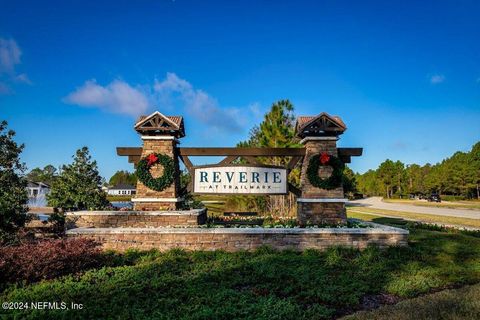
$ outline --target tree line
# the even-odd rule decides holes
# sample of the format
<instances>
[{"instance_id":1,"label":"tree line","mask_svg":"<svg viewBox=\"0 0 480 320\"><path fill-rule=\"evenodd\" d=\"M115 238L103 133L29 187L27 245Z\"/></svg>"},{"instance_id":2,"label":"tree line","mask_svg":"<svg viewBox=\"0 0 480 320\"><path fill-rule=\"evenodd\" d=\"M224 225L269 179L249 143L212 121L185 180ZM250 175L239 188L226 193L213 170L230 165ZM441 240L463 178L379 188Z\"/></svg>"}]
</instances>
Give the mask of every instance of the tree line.
<instances>
[{"instance_id":1,"label":"tree line","mask_svg":"<svg viewBox=\"0 0 480 320\"><path fill-rule=\"evenodd\" d=\"M400 161L393 161L388 159L381 163L377 169L372 169L362 174L355 174L357 191L367 195L383 196L388 198L397 197L407 197L410 195L426 195L434 193L451 196L460 199L480 199L480 141L473 145L469 152L457 152L438 163L433 165L428 163L422 166L417 164L410 164L406 165Z\"/></svg>"},{"instance_id":2,"label":"tree line","mask_svg":"<svg viewBox=\"0 0 480 320\"><path fill-rule=\"evenodd\" d=\"M43 168L36 167L26 174L26 180L33 182L41 182L45 183L50 186L51 186L58 177L61 172L61 167L58 169L51 165L47 165ZM135 186L137 182L137 179L135 173L132 173L125 170L118 170L112 176L107 183L105 179L101 178L102 185L107 186L114 186L124 184Z\"/></svg>"}]
</instances>

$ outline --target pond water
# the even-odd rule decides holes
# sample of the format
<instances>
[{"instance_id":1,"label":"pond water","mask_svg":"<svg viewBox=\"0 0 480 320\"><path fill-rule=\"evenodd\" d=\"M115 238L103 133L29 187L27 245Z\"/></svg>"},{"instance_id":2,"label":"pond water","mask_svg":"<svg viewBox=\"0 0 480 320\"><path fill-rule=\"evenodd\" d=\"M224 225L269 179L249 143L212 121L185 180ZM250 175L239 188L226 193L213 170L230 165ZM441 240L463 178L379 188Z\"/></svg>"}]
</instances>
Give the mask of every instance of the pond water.
<instances>
[{"instance_id":1,"label":"pond water","mask_svg":"<svg viewBox=\"0 0 480 320\"><path fill-rule=\"evenodd\" d=\"M40 221L48 221L48 220L50 216L51 215L43 214L40 213L38 214L37 215Z\"/></svg>"},{"instance_id":2,"label":"pond water","mask_svg":"<svg viewBox=\"0 0 480 320\"><path fill-rule=\"evenodd\" d=\"M116 208L126 208L133 209L133 202L129 201L115 201L111 202L111 205Z\"/></svg>"},{"instance_id":3,"label":"pond water","mask_svg":"<svg viewBox=\"0 0 480 320\"><path fill-rule=\"evenodd\" d=\"M30 207L46 207L47 205L47 203L46 198L44 194L40 194L35 197L29 197L27 204Z\"/></svg>"}]
</instances>

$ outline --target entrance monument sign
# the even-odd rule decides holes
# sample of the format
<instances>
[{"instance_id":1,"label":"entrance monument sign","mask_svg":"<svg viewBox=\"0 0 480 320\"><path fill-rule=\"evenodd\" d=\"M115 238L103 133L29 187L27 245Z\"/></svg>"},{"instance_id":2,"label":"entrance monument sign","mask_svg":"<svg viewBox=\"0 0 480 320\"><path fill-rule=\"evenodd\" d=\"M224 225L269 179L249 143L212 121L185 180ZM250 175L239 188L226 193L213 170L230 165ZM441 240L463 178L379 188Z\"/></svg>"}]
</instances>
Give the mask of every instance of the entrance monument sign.
<instances>
[{"instance_id":1,"label":"entrance monument sign","mask_svg":"<svg viewBox=\"0 0 480 320\"><path fill-rule=\"evenodd\" d=\"M180 139L186 135L182 116L166 116L157 111L148 116L143 116L135 123L135 130L139 133L143 143L142 147L117 147L117 155L128 156L128 161L136 166L137 192L133 199L134 211L83 211L67 213L70 227L67 236L89 238L102 243L104 248L123 251L132 248L147 250L155 248L162 251L177 248L192 250L251 250L265 245L280 249L304 250L309 248L323 250L329 247L341 245L362 248L372 244L382 247L407 244L408 231L374 224L365 228L346 228L346 215L343 182L344 165L350 162L352 156L360 156L363 148L337 148L337 142L347 127L340 118L323 113L315 116L298 117L295 129L296 136L302 147L291 148L179 147ZM259 195L278 196L291 193L296 197L298 227L288 228L270 228L264 227L240 228L198 227L208 222L207 209L187 209L189 204L183 203L189 194ZM224 156L220 163L196 167L190 160L190 156ZM191 178L187 187L180 184L180 161L183 163ZM297 167L300 171L300 181L296 184L289 180L289 174ZM342 228L329 228L324 225L342 225ZM272 162L283 166L270 166Z\"/></svg>"},{"instance_id":2,"label":"entrance monument sign","mask_svg":"<svg viewBox=\"0 0 480 320\"><path fill-rule=\"evenodd\" d=\"M174 210L180 207L184 193L188 191L199 194L253 194L278 195L290 192L297 196L297 218L300 225L313 224L341 224L346 222L345 198L342 182L344 164L350 162L352 156L361 156L363 148L337 148L337 141L347 128L343 121L338 117L324 113L314 116L301 116L297 118L295 130L296 136L304 148L183 148L178 146L180 138L185 136L183 118L179 116L166 116L157 111L150 115L141 117L135 126L135 130L140 133L144 144L142 148L116 148L119 155L128 156L130 162L143 164L141 168L150 170L151 175L143 171L136 173L140 176L147 176L147 182L140 179L137 185L137 194L133 200L136 210ZM152 186L163 185L167 177L163 176L164 165L145 166L145 161L158 158L161 154L171 157L175 174L172 185L160 190L150 189L145 184ZM188 156L226 156L220 163L210 166L194 166ZM191 184L185 190L181 190L179 179L179 163L181 159L192 178ZM271 168L261 163L259 158L269 159L281 157L288 161L284 167ZM301 168L300 185L295 186L288 181L288 174L297 166ZM237 159L241 159L247 165L233 164Z\"/></svg>"},{"instance_id":3,"label":"entrance monument sign","mask_svg":"<svg viewBox=\"0 0 480 320\"><path fill-rule=\"evenodd\" d=\"M237 166L203 166L194 168L193 188L193 192L197 194L288 194L287 181L287 169L282 167L254 166L249 166L239 165Z\"/></svg>"}]
</instances>

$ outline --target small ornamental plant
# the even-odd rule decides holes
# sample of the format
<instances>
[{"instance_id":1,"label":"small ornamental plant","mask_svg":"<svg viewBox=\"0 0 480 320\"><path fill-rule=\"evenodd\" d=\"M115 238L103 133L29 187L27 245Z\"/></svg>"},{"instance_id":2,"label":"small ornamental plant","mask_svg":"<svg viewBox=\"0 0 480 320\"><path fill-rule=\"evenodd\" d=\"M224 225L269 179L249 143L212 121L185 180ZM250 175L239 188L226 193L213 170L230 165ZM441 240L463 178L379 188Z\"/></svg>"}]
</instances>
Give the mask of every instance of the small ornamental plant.
<instances>
[{"instance_id":1,"label":"small ornamental plant","mask_svg":"<svg viewBox=\"0 0 480 320\"><path fill-rule=\"evenodd\" d=\"M341 186L343 181L343 171L345 166L343 162L337 157L328 154L324 152L322 153L311 157L307 169L307 176L310 183L312 186L322 189L331 190L337 188ZM333 169L331 176L327 178L322 178L318 175L318 171L321 166L331 166Z\"/></svg>"},{"instance_id":2,"label":"small ornamental plant","mask_svg":"<svg viewBox=\"0 0 480 320\"><path fill-rule=\"evenodd\" d=\"M136 174L138 179L147 187L153 190L158 191L162 191L168 187L173 183L174 179L175 169L174 162L172 158L166 155L162 154L152 153L142 159L138 162L137 167ZM154 178L151 173L150 170L155 164L159 164L163 166L163 175L157 178Z\"/></svg>"}]
</instances>

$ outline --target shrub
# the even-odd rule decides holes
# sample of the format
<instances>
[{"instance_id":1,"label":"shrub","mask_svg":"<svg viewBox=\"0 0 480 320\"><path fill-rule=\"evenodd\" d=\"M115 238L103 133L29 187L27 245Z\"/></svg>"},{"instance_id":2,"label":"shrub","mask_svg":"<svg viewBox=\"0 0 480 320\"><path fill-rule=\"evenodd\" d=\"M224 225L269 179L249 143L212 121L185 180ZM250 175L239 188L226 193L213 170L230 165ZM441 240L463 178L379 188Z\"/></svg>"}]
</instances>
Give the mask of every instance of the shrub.
<instances>
[{"instance_id":1,"label":"shrub","mask_svg":"<svg viewBox=\"0 0 480 320\"><path fill-rule=\"evenodd\" d=\"M107 195L107 200L111 202L127 202L131 201L132 197L131 195Z\"/></svg>"},{"instance_id":2,"label":"shrub","mask_svg":"<svg viewBox=\"0 0 480 320\"><path fill-rule=\"evenodd\" d=\"M87 147L83 147L77 151L72 164L67 165L63 165L60 175L56 178L51 186L51 190L47 197L49 206L61 209L64 211L69 210L88 210L103 209L109 205L109 203L106 198L106 193L100 187L102 177L99 175L97 163L92 158Z\"/></svg>"},{"instance_id":3,"label":"shrub","mask_svg":"<svg viewBox=\"0 0 480 320\"><path fill-rule=\"evenodd\" d=\"M0 124L0 216L0 244L9 243L16 240L15 233L18 229L24 226L27 221L27 209L26 205L28 198L26 190L27 181L22 176L26 166L21 162L19 157L25 145L18 145L13 139L16 133L12 130L7 130L7 121L1 121Z\"/></svg>"},{"instance_id":4,"label":"shrub","mask_svg":"<svg viewBox=\"0 0 480 320\"><path fill-rule=\"evenodd\" d=\"M44 279L52 279L60 276L77 272L102 265L104 257L98 243L88 239L50 239L34 242L29 242L14 246L0 247L0 283L6 283L25 282L29 283L38 281Z\"/></svg>"},{"instance_id":5,"label":"shrub","mask_svg":"<svg viewBox=\"0 0 480 320\"><path fill-rule=\"evenodd\" d=\"M445 201L459 201L467 199L463 196L447 195L441 195L441 199Z\"/></svg>"}]
</instances>

